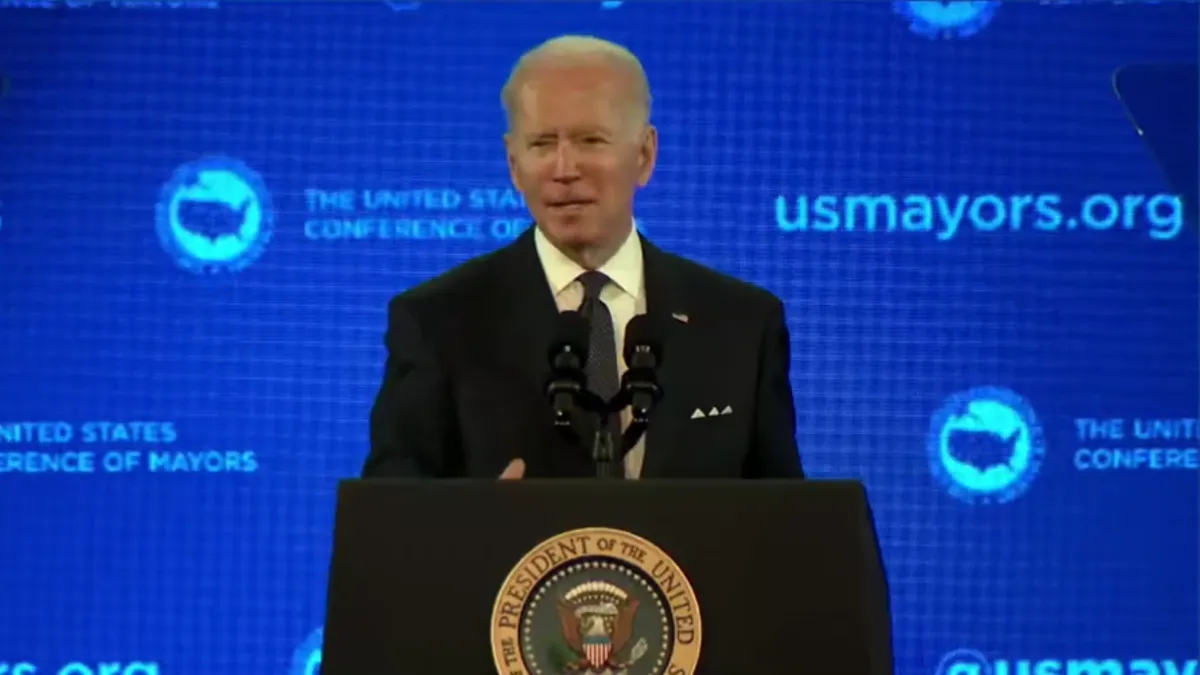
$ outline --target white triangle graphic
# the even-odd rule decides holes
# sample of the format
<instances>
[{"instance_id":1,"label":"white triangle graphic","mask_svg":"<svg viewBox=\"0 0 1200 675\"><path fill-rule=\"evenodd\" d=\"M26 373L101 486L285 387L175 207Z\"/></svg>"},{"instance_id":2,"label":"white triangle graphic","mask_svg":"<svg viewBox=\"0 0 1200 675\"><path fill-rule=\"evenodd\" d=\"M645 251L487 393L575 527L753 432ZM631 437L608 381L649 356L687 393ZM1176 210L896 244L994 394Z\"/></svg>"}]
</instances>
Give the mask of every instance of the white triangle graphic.
<instances>
[{"instance_id":1,"label":"white triangle graphic","mask_svg":"<svg viewBox=\"0 0 1200 675\"><path fill-rule=\"evenodd\" d=\"M705 413L697 407L694 411L690 419L696 419L705 417Z\"/></svg>"},{"instance_id":2,"label":"white triangle graphic","mask_svg":"<svg viewBox=\"0 0 1200 675\"><path fill-rule=\"evenodd\" d=\"M727 405L721 412L722 415L728 415L732 413L732 407Z\"/></svg>"},{"instance_id":3,"label":"white triangle graphic","mask_svg":"<svg viewBox=\"0 0 1200 675\"><path fill-rule=\"evenodd\" d=\"M715 416L720 414L720 412L717 407L713 407L709 413L710 416Z\"/></svg>"}]
</instances>

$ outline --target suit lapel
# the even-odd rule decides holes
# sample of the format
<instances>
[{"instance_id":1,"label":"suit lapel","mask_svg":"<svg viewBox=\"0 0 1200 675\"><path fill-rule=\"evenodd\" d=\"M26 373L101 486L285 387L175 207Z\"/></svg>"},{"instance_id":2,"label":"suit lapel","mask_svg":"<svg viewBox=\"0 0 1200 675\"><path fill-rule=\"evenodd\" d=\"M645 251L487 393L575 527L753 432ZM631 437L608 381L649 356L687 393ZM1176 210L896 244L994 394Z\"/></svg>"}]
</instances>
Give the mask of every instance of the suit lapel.
<instances>
[{"instance_id":1,"label":"suit lapel","mask_svg":"<svg viewBox=\"0 0 1200 675\"><path fill-rule=\"evenodd\" d=\"M677 443L682 425L688 419L678 392L682 392L687 385L690 372L704 365L697 357L695 339L691 324L694 319L678 262L642 237L647 312L660 320L663 332L663 361L658 373L659 381L664 393L662 401L652 414L645 438L644 457L641 476L645 478L657 478L665 474L672 453L682 452Z\"/></svg>"},{"instance_id":2,"label":"suit lapel","mask_svg":"<svg viewBox=\"0 0 1200 675\"><path fill-rule=\"evenodd\" d=\"M488 309L495 314L494 324L499 328L498 345L502 360L519 376L523 377L540 391L545 387L550 373L548 349L554 335L557 307L537 254L531 227L510 245L498 252L503 257L496 269L499 273L492 286L495 293Z\"/></svg>"}]
</instances>

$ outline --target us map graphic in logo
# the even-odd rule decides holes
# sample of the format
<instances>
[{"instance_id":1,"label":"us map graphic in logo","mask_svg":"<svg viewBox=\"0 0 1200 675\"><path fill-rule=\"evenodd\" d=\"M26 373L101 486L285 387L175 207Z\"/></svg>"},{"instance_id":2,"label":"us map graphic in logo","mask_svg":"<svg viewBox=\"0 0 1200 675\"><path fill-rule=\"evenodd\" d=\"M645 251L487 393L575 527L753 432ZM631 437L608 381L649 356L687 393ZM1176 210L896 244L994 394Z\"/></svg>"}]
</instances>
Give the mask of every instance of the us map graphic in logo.
<instances>
[{"instance_id":1,"label":"us map graphic in logo","mask_svg":"<svg viewBox=\"0 0 1200 675\"><path fill-rule=\"evenodd\" d=\"M156 211L156 229L162 246L182 268L199 273L242 270L258 259L272 235L274 216L270 196L258 174L238 160L226 157L208 157L179 166L163 187Z\"/></svg>"},{"instance_id":2,"label":"us map graphic in logo","mask_svg":"<svg viewBox=\"0 0 1200 675\"><path fill-rule=\"evenodd\" d=\"M956 649L944 655L940 661L935 672L936 675L990 675L990 667L986 658L978 650L968 649Z\"/></svg>"},{"instance_id":3,"label":"us map graphic in logo","mask_svg":"<svg viewBox=\"0 0 1200 675\"><path fill-rule=\"evenodd\" d=\"M933 475L953 496L967 503L1006 503L1022 495L1036 475L1044 458L1043 432L1033 410L1020 396L1009 390L997 387L982 387L958 393L948 398L933 416L927 440L928 457Z\"/></svg>"},{"instance_id":4,"label":"us map graphic in logo","mask_svg":"<svg viewBox=\"0 0 1200 675\"><path fill-rule=\"evenodd\" d=\"M562 533L538 545L513 568L496 599L492 615L491 642L496 669L503 673L518 672L549 675L693 675L701 646L701 619L695 594L679 566L654 544L631 533L608 528L586 528Z\"/></svg>"},{"instance_id":5,"label":"us map graphic in logo","mask_svg":"<svg viewBox=\"0 0 1200 675\"><path fill-rule=\"evenodd\" d=\"M316 628L294 653L290 669L288 675L321 675L323 636L323 628Z\"/></svg>"},{"instance_id":6,"label":"us map graphic in logo","mask_svg":"<svg viewBox=\"0 0 1200 675\"><path fill-rule=\"evenodd\" d=\"M911 30L915 33L932 38L967 38L979 32L990 22L1001 3L995 0L965 0L946 2L931 0L896 1L893 6L895 11L909 20Z\"/></svg>"}]
</instances>

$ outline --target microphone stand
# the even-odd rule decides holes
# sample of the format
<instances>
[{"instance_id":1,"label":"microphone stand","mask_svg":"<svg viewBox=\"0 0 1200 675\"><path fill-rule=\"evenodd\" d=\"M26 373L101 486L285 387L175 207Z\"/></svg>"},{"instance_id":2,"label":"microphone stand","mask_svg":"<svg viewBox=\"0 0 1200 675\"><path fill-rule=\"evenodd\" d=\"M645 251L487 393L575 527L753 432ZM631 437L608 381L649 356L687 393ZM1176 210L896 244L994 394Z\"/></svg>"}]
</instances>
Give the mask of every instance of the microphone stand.
<instances>
[{"instance_id":1,"label":"microphone stand","mask_svg":"<svg viewBox=\"0 0 1200 675\"><path fill-rule=\"evenodd\" d=\"M551 392L568 394L565 399L571 406L591 414L596 423L591 440L591 454L595 469L595 477L602 480L623 479L622 461L638 442L647 430L650 413L661 395L661 391L653 379L638 382L638 388L648 388L652 395L643 406L634 406L631 423L620 435L618 449L617 442L607 423L610 416L631 405L634 399L630 388L626 387L609 401L571 380L556 380L551 386ZM567 408L556 409L555 426L565 429L570 426L571 410Z\"/></svg>"},{"instance_id":2,"label":"microphone stand","mask_svg":"<svg viewBox=\"0 0 1200 675\"><path fill-rule=\"evenodd\" d=\"M632 418L629 425L620 436L620 453L615 455L612 436L604 426L598 430L593 443L593 459L596 463L598 478L623 478L623 471L618 474L614 470L613 463L621 464L628 453L635 447L648 428L650 414L661 398L661 390L654 378L640 378L631 388L627 383L618 394L603 407L607 412L602 413L602 421L609 414L618 412L628 406L632 406ZM633 392L634 387L650 395L647 400L641 401L642 405L633 405L635 400Z\"/></svg>"},{"instance_id":3,"label":"microphone stand","mask_svg":"<svg viewBox=\"0 0 1200 675\"><path fill-rule=\"evenodd\" d=\"M612 436L606 423L609 414L605 412L597 416L600 422L594 434L592 446L592 456L596 471L596 478L608 480L622 478L624 475L618 474Z\"/></svg>"},{"instance_id":4,"label":"microphone stand","mask_svg":"<svg viewBox=\"0 0 1200 675\"><path fill-rule=\"evenodd\" d=\"M613 440L613 436L606 427L599 427L594 435L592 446L592 457L596 467L596 477L602 479L618 479L623 477L623 471L618 470L625 456L633 449L644 434L648 426L648 421L633 420L621 435L619 454ZM600 418L605 419L606 415Z\"/></svg>"},{"instance_id":5,"label":"microphone stand","mask_svg":"<svg viewBox=\"0 0 1200 675\"><path fill-rule=\"evenodd\" d=\"M590 413L597 424L592 435L591 448L592 459L595 466L596 478L605 480L623 478L623 472L618 471L618 462L613 436L610 432L607 422L611 414L619 410L613 407L613 401L606 401L586 388L574 392L577 404L583 410ZM626 450L619 457L624 457Z\"/></svg>"},{"instance_id":6,"label":"microphone stand","mask_svg":"<svg viewBox=\"0 0 1200 675\"><path fill-rule=\"evenodd\" d=\"M621 442L621 450L620 457L623 459L636 445L644 434L648 426L648 421L643 421L633 420L622 435Z\"/></svg>"}]
</instances>

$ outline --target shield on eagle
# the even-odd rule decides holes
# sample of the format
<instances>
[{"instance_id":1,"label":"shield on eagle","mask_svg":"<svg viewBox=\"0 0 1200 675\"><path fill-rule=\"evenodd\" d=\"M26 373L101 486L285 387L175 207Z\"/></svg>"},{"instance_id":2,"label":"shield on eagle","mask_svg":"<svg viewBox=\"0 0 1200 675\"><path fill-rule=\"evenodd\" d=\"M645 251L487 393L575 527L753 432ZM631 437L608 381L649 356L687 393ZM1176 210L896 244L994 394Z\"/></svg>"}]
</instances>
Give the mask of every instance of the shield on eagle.
<instances>
[{"instance_id":1,"label":"shield on eagle","mask_svg":"<svg viewBox=\"0 0 1200 675\"><path fill-rule=\"evenodd\" d=\"M598 670L602 669L608 664L612 649L612 644L607 636L599 637L590 638L584 638L584 651L586 659L593 669Z\"/></svg>"},{"instance_id":2,"label":"shield on eagle","mask_svg":"<svg viewBox=\"0 0 1200 675\"><path fill-rule=\"evenodd\" d=\"M570 672L601 672L607 669L619 669L620 665L617 661L632 635L638 600L620 587L607 581L588 581L569 589L559 600L557 608L564 638L579 660L567 667Z\"/></svg>"}]
</instances>

